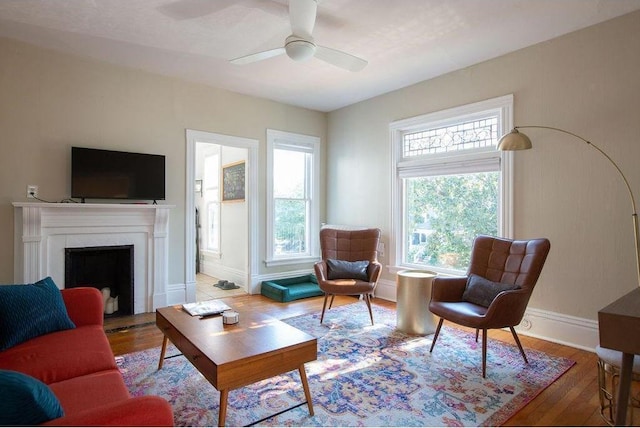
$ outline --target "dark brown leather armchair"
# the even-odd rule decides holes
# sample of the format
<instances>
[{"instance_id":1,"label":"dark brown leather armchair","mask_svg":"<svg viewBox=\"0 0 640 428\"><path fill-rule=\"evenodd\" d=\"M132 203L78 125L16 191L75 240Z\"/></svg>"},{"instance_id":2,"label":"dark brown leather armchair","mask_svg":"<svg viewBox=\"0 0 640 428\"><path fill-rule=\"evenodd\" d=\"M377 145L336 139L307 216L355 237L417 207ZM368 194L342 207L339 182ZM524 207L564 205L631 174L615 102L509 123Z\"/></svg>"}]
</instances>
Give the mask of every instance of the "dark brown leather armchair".
<instances>
[{"instance_id":1,"label":"dark brown leather armchair","mask_svg":"<svg viewBox=\"0 0 640 428\"><path fill-rule=\"evenodd\" d=\"M476 329L476 342L478 337L478 331L482 329L482 376L486 377L487 330L509 327L524 360L528 364L526 356L514 327L520 323L524 314L529 300L550 249L550 243L548 239L512 240L479 235L474 241L469 269L466 277L436 277L432 284L432 294L429 306L430 311L440 318L433 340L430 351L434 348L444 320L468 327ZM468 279L473 274L495 283L517 285L517 289L499 292L487 307L469 301L469 293L463 299Z\"/></svg>"},{"instance_id":2,"label":"dark brown leather armchair","mask_svg":"<svg viewBox=\"0 0 640 428\"><path fill-rule=\"evenodd\" d=\"M330 309L332 305L335 295L362 295L367 305L372 325L374 324L370 298L374 291L381 272L381 265L377 260L377 249L380 237L380 229L346 230L323 228L320 232L320 241L322 260L315 263L314 267L320 289L325 293L324 302L320 321L322 324L326 308L328 297L331 296ZM334 260L350 262L367 261L368 263L360 279L349 277L336 277L337 271L332 271L326 260Z\"/></svg>"}]
</instances>

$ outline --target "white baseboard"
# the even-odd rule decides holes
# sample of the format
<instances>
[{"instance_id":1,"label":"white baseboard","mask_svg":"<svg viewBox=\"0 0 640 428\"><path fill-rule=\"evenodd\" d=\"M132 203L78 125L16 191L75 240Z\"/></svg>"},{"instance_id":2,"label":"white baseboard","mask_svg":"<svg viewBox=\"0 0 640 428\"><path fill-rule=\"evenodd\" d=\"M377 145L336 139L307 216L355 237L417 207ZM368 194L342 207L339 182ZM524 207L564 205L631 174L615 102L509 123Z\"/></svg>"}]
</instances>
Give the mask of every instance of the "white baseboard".
<instances>
[{"instance_id":1,"label":"white baseboard","mask_svg":"<svg viewBox=\"0 0 640 428\"><path fill-rule=\"evenodd\" d=\"M532 308L528 308L520 325L516 327L516 331L522 334L589 351L594 352L596 347L599 343L599 333L597 320L590 320L553 312Z\"/></svg>"},{"instance_id":2,"label":"white baseboard","mask_svg":"<svg viewBox=\"0 0 640 428\"><path fill-rule=\"evenodd\" d=\"M167 302L168 306L182 304L188 301L187 296L187 290L192 289L195 294L195 286L196 288L195 282L188 286L184 284L170 284L167 286L167 290L166 294L167 298Z\"/></svg>"},{"instance_id":3,"label":"white baseboard","mask_svg":"<svg viewBox=\"0 0 640 428\"><path fill-rule=\"evenodd\" d=\"M396 283L395 281L380 279L377 285L374 293L375 297L390 301L395 302L397 301L396 294Z\"/></svg>"},{"instance_id":4,"label":"white baseboard","mask_svg":"<svg viewBox=\"0 0 640 428\"><path fill-rule=\"evenodd\" d=\"M212 277L226 280L242 287L247 290L246 283L246 272L241 270L232 268L216 263L209 262L205 260L201 265L201 273Z\"/></svg>"},{"instance_id":5,"label":"white baseboard","mask_svg":"<svg viewBox=\"0 0 640 428\"><path fill-rule=\"evenodd\" d=\"M593 352L599 343L598 321L585 319L529 307L526 311L521 323L515 330L520 334L537 338ZM396 282L389 280L379 280L376 290L375 297L389 301L396 302Z\"/></svg>"}]
</instances>

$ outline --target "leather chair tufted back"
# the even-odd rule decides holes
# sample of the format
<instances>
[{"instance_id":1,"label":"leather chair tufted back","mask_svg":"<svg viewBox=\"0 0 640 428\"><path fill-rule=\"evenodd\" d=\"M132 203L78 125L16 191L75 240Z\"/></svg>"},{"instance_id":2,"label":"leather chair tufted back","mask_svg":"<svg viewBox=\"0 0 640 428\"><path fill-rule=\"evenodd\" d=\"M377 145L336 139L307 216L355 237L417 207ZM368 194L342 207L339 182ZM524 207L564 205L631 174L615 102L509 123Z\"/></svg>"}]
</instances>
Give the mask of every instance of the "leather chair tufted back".
<instances>
[{"instance_id":1,"label":"leather chair tufted back","mask_svg":"<svg viewBox=\"0 0 640 428\"><path fill-rule=\"evenodd\" d=\"M320 230L320 242L322 253L322 260L335 259L349 261L356 261L367 260L371 262L377 261L377 248L380 237L380 229L348 230L344 230L325 228Z\"/></svg>"},{"instance_id":2,"label":"leather chair tufted back","mask_svg":"<svg viewBox=\"0 0 640 428\"><path fill-rule=\"evenodd\" d=\"M481 235L475 239L470 263L469 272L483 277L491 281L518 285L523 289L533 288L536 284L549 251L550 245L548 239L514 240Z\"/></svg>"}]
</instances>

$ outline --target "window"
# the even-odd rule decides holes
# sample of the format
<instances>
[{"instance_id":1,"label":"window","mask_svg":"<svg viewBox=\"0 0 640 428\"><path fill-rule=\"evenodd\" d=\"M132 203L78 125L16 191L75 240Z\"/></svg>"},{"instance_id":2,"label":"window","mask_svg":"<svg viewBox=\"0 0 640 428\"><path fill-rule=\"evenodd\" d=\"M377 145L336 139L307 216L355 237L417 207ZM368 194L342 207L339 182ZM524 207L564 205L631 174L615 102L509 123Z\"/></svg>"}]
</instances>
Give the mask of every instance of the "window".
<instances>
[{"instance_id":1,"label":"window","mask_svg":"<svg viewBox=\"0 0 640 428\"><path fill-rule=\"evenodd\" d=\"M444 273L462 273L468 268L473 238L479 234L512 237L511 153L496 151L498 139L511 127L512 95L392 123L393 165L395 181L393 189L393 240L392 264L402 268L422 268Z\"/></svg>"},{"instance_id":2,"label":"window","mask_svg":"<svg viewBox=\"0 0 640 428\"><path fill-rule=\"evenodd\" d=\"M267 129L267 175L268 179L267 200L267 266L292 263L298 263L317 258L317 249L319 213L319 205L317 200L319 181L319 138Z\"/></svg>"},{"instance_id":3,"label":"window","mask_svg":"<svg viewBox=\"0 0 640 428\"><path fill-rule=\"evenodd\" d=\"M206 230L207 242L206 246L207 250L217 253L220 253L220 190L219 186L220 168L220 157L219 153L205 155L204 161L204 189L203 196L207 211L206 214Z\"/></svg>"}]
</instances>

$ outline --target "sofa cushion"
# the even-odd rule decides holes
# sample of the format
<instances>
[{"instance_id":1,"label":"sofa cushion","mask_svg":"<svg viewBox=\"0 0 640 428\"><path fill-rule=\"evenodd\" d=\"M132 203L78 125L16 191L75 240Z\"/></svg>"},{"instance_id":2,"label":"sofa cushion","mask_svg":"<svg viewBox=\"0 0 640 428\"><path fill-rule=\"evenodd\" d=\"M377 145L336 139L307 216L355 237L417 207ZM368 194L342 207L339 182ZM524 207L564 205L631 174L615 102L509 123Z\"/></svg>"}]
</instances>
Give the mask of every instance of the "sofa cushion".
<instances>
[{"instance_id":1,"label":"sofa cushion","mask_svg":"<svg viewBox=\"0 0 640 428\"><path fill-rule=\"evenodd\" d=\"M57 397L66 415L81 412L86 409L94 408L129 399L131 397L119 370L113 368L112 370L97 372L50 384L49 387Z\"/></svg>"},{"instance_id":2,"label":"sofa cushion","mask_svg":"<svg viewBox=\"0 0 640 428\"><path fill-rule=\"evenodd\" d=\"M4 350L38 336L57 331L76 328L67 313L60 291L51 278L47 277L33 284L0 286L0 351Z\"/></svg>"},{"instance_id":3,"label":"sofa cushion","mask_svg":"<svg viewBox=\"0 0 640 428\"><path fill-rule=\"evenodd\" d=\"M342 260L328 259L326 260L327 266L327 279L333 280L334 279L355 279L364 281L368 281L367 269L369 265L369 261L357 261L351 262Z\"/></svg>"},{"instance_id":4,"label":"sofa cushion","mask_svg":"<svg viewBox=\"0 0 640 428\"><path fill-rule=\"evenodd\" d=\"M6 426L29 425L36 425L63 416L63 411L58 399L47 385L32 377L15 371L5 370L0 370L0 425Z\"/></svg>"},{"instance_id":5,"label":"sofa cushion","mask_svg":"<svg viewBox=\"0 0 640 428\"><path fill-rule=\"evenodd\" d=\"M0 353L0 368L8 369L22 372L34 377L48 384L104 370L117 369L116 363L107 338L101 326L91 325L56 332L37 337Z\"/></svg>"},{"instance_id":6,"label":"sofa cushion","mask_svg":"<svg viewBox=\"0 0 640 428\"><path fill-rule=\"evenodd\" d=\"M468 278L465 290L462 297L463 300L469 302L485 307L489 307L498 294L504 291L515 290L521 288L517 285L494 282L480 276L471 273Z\"/></svg>"}]
</instances>

